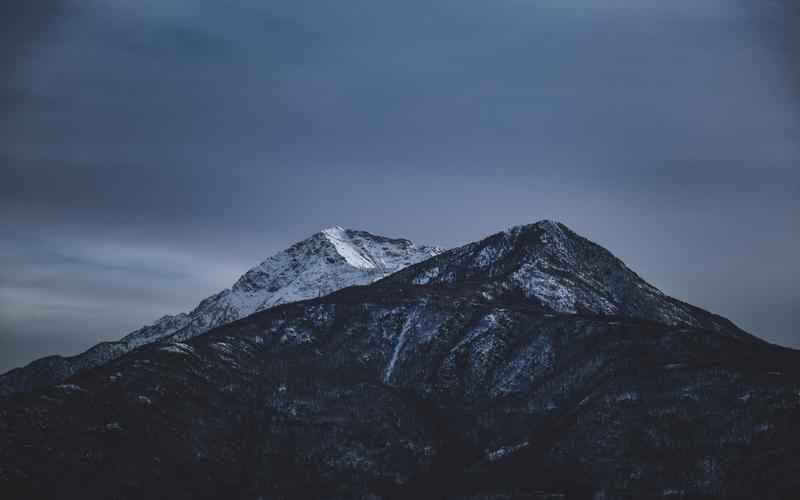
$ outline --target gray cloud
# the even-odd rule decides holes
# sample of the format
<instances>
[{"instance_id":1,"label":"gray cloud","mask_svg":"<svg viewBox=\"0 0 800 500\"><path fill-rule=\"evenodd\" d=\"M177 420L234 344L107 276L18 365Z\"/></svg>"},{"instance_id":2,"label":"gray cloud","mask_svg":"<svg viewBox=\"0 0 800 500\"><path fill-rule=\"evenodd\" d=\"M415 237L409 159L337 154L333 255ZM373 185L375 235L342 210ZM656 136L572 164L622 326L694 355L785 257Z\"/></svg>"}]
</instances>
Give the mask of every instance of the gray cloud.
<instances>
[{"instance_id":1,"label":"gray cloud","mask_svg":"<svg viewBox=\"0 0 800 500\"><path fill-rule=\"evenodd\" d=\"M76 352L97 340L114 338L158 315L187 308L269 254L325 226L336 223L453 247L513 224L548 218L559 219L611 249L665 291L730 317L754 333L783 344L799 346L800 287L788 278L797 272L800 138L796 23L798 10L789 2L750 3L737 0L614 2L587 0L488 3L476 1L235 2L49 0L4 8L2 67L9 76L0 87L0 182L0 234L4 239L0 279L1 370L49 352Z\"/></svg>"}]
</instances>

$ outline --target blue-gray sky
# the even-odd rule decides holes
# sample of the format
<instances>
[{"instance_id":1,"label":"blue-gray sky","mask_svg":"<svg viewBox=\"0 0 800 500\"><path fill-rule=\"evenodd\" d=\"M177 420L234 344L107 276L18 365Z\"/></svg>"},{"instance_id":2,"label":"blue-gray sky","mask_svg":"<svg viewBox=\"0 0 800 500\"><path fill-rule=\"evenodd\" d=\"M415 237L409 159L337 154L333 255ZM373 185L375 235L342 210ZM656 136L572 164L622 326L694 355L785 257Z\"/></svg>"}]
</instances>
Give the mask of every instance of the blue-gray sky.
<instances>
[{"instance_id":1,"label":"blue-gray sky","mask_svg":"<svg viewBox=\"0 0 800 500\"><path fill-rule=\"evenodd\" d=\"M0 8L0 372L48 353L73 354L100 340L113 339L163 314L186 310L268 255L333 223L445 246L457 246L511 225L555 218L610 249L652 283L674 296L727 316L746 329L773 342L800 347L800 36L800 8L788 0L521 0L349 1L19 0Z\"/></svg>"}]
</instances>

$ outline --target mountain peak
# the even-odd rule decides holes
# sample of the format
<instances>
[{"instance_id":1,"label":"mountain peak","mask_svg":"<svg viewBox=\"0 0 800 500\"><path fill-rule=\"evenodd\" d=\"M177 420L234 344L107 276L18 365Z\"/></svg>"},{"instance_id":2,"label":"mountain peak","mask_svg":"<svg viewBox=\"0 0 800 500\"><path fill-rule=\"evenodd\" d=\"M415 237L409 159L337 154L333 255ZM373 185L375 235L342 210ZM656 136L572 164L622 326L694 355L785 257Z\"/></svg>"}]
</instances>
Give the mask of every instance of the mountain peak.
<instances>
[{"instance_id":1,"label":"mountain peak","mask_svg":"<svg viewBox=\"0 0 800 500\"><path fill-rule=\"evenodd\" d=\"M485 300L503 300L510 297L518 297L557 313L636 317L672 325L702 326L717 329L730 329L732 325L722 321L710 314L667 296L644 280L606 249L579 235L560 222L543 220L531 224L515 226L476 242L451 250L425 262L401 271L388 279L415 285L437 285L471 287Z\"/></svg>"},{"instance_id":2,"label":"mountain peak","mask_svg":"<svg viewBox=\"0 0 800 500\"><path fill-rule=\"evenodd\" d=\"M335 225L322 229L319 233L326 235L335 235L343 233L344 233L348 230L343 227L339 225Z\"/></svg>"},{"instance_id":3,"label":"mountain peak","mask_svg":"<svg viewBox=\"0 0 800 500\"><path fill-rule=\"evenodd\" d=\"M106 368L87 371L43 392L0 401L0 487L26 498L207 497L210 491L251 498L434 498L559 498L793 498L795 491L800 352L736 337L735 328L712 315L659 294L603 248L550 221L510 229L426 260L380 282L283 308L272 308L184 342L181 336L129 353ZM265 261L238 286L210 298L189 315L194 327L208 328L242 305L321 290L298 286L311 279L327 287L335 277L371 280L406 251L412 261L421 251L410 242L349 230L320 233ZM335 243L348 245L377 268L355 268L336 252Z\"/></svg>"},{"instance_id":4,"label":"mountain peak","mask_svg":"<svg viewBox=\"0 0 800 500\"><path fill-rule=\"evenodd\" d=\"M529 244L538 239L541 243L546 244L580 237L566 225L557 221L547 219L543 219L533 223L514 226L496 234L507 237L516 238L524 237L523 242Z\"/></svg>"},{"instance_id":5,"label":"mountain peak","mask_svg":"<svg viewBox=\"0 0 800 500\"><path fill-rule=\"evenodd\" d=\"M347 264L355 268L367 270L377 268L376 263L372 261L368 255L365 255L364 248L353 242L348 231L340 226L336 226L322 230L321 233L328 242L332 244L337 254L344 259Z\"/></svg>"},{"instance_id":6,"label":"mountain peak","mask_svg":"<svg viewBox=\"0 0 800 500\"><path fill-rule=\"evenodd\" d=\"M565 229L569 229L566 225L558 221L547 219L542 219L532 223L517 225L509 228L504 232L511 233L517 233L532 229L536 229L556 232Z\"/></svg>"},{"instance_id":7,"label":"mountain peak","mask_svg":"<svg viewBox=\"0 0 800 500\"><path fill-rule=\"evenodd\" d=\"M138 347L164 339L185 340L262 310L281 304L316 298L353 285L366 285L408 266L440 254L443 250L437 247L419 246L409 240L384 237L363 231L347 229L337 225L325 229L271 256L242 275L232 286L204 299L190 312L164 317L125 336L120 341L101 344L73 357L53 356L0 376L0 394L28 390L35 387L59 383L81 369L100 365Z\"/></svg>"}]
</instances>

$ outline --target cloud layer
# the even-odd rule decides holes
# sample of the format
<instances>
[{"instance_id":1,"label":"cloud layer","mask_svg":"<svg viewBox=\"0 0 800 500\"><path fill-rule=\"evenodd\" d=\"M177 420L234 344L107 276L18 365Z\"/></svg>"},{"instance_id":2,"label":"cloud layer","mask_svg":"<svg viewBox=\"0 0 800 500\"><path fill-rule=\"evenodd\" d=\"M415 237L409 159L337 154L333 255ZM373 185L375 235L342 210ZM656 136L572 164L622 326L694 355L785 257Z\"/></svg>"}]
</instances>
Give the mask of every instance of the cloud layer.
<instances>
[{"instance_id":1,"label":"cloud layer","mask_svg":"<svg viewBox=\"0 0 800 500\"><path fill-rule=\"evenodd\" d=\"M800 11L789 2L763 2L757 7L739 0L617 1L389 1L313 2L306 0L265 2L50 0L2 7L0 68L7 77L0 85L0 263L0 371L50 352L74 353L101 339L113 339L161 314L186 309L271 253L332 223L453 247L513 224L557 218L609 248L664 291L722 314L768 340L800 347L798 270L800 195L800 123L797 21Z\"/></svg>"}]
</instances>

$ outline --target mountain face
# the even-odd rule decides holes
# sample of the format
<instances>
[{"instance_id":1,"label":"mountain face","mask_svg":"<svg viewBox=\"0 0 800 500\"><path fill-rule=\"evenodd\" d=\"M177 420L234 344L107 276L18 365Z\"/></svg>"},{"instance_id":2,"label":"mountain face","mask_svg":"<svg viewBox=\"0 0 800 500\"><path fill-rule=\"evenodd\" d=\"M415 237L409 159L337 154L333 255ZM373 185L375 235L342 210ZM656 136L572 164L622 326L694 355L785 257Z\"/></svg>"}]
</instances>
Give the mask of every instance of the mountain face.
<instances>
[{"instance_id":1,"label":"mountain face","mask_svg":"<svg viewBox=\"0 0 800 500\"><path fill-rule=\"evenodd\" d=\"M722 318L662 295L604 250L556 223L544 222L516 228L419 263L369 285L346 288L319 298L269 308L185 341L167 337L69 379L66 384L0 400L0 489L10 498L223 498L490 499L795 498L800 484L800 434L795 430L800 412L800 353L758 340Z\"/></svg>"},{"instance_id":2,"label":"mountain face","mask_svg":"<svg viewBox=\"0 0 800 500\"><path fill-rule=\"evenodd\" d=\"M101 343L78 355L70 357L52 356L37 360L23 368L18 368L0 376L0 395L26 391L59 383L81 370L103 364L143 345L171 336L177 339L185 340L206 332L211 329L279 304L319 297L348 286L367 284L403 268L439 254L444 250L437 247L417 246L408 240L382 237L363 231L349 230L336 226L324 230L272 256L240 277L231 287L205 299L191 312L164 317L123 337L120 341Z\"/></svg>"},{"instance_id":3,"label":"mountain face","mask_svg":"<svg viewBox=\"0 0 800 500\"><path fill-rule=\"evenodd\" d=\"M686 325L745 335L729 321L667 296L646 282L606 249L576 234L564 225L551 221L542 221L534 225L518 226L479 241L451 251L394 275L389 281L399 284L428 285L445 285L457 283L473 283L485 298L520 299L537 303L541 306L562 314L588 314L646 319L670 325Z\"/></svg>"}]
</instances>

